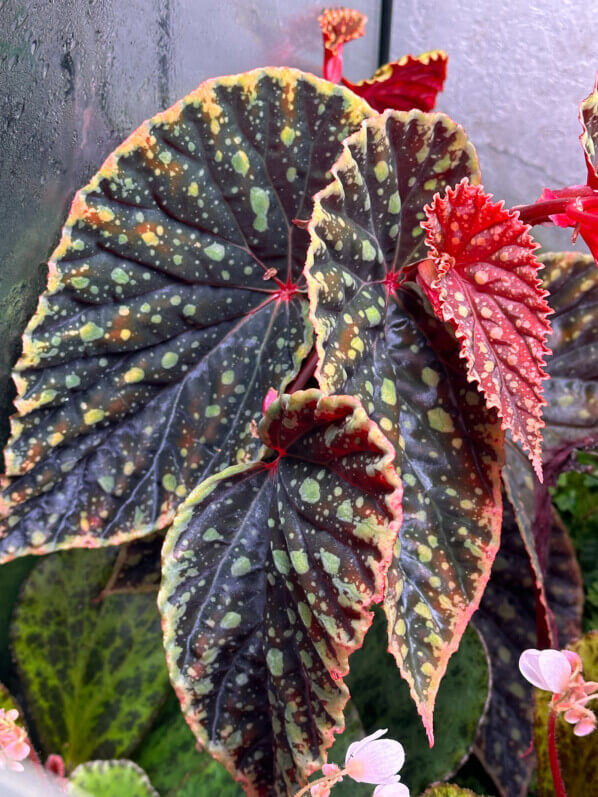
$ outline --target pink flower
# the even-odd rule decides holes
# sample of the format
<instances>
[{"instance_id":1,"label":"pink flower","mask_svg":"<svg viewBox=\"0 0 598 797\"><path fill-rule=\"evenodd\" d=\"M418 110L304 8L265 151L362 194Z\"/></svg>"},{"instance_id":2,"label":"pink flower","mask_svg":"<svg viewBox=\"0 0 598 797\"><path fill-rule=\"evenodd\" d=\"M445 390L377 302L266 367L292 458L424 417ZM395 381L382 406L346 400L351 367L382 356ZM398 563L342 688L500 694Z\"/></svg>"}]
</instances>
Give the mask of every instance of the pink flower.
<instances>
[{"instance_id":1,"label":"pink flower","mask_svg":"<svg viewBox=\"0 0 598 797\"><path fill-rule=\"evenodd\" d=\"M573 733L578 736L589 735L596 727L598 720L586 704L598 696L598 683L584 680L582 674L582 661L577 653L567 650L560 651L528 649L522 653L519 662L520 671L528 681L538 688L555 693L550 704L557 713L562 713L566 722L574 725Z\"/></svg>"},{"instance_id":2,"label":"pink flower","mask_svg":"<svg viewBox=\"0 0 598 797\"><path fill-rule=\"evenodd\" d=\"M373 797L409 797L409 789L403 784L396 782L386 784L378 785L374 791Z\"/></svg>"},{"instance_id":3,"label":"pink flower","mask_svg":"<svg viewBox=\"0 0 598 797\"><path fill-rule=\"evenodd\" d=\"M0 709L0 769L8 768L14 771L23 771L23 766L19 763L29 755L31 747L26 742L27 735L24 729L15 724L18 717L18 711L15 709L8 710Z\"/></svg>"},{"instance_id":4,"label":"pink flower","mask_svg":"<svg viewBox=\"0 0 598 797\"><path fill-rule=\"evenodd\" d=\"M345 769L348 775L355 781L383 785L394 785L399 779L396 773L402 768L405 758L404 750L400 742L390 739L379 739L386 733L388 729L381 729L359 741L352 743L348 748L345 760Z\"/></svg>"},{"instance_id":5,"label":"pink flower","mask_svg":"<svg viewBox=\"0 0 598 797\"><path fill-rule=\"evenodd\" d=\"M527 680L538 688L553 692L558 694L566 688L572 672L571 665L568 659L562 652L554 650L544 650L528 649L521 654L519 662L520 671Z\"/></svg>"}]
</instances>

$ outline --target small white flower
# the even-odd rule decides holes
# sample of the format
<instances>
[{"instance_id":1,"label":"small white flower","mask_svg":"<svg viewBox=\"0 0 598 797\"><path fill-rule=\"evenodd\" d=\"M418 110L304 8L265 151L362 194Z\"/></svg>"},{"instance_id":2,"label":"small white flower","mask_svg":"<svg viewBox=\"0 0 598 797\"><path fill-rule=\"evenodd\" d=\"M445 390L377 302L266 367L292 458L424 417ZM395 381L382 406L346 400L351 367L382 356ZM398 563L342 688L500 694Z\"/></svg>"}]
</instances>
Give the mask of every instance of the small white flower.
<instances>
[{"instance_id":1,"label":"small white flower","mask_svg":"<svg viewBox=\"0 0 598 797\"><path fill-rule=\"evenodd\" d=\"M396 775L403 765L405 758L404 749L398 741L390 739L379 739L386 733L388 729L381 729L359 741L352 743L348 748L345 760L345 768L352 779L358 782L385 785L394 785L398 779ZM387 792L386 797L394 793Z\"/></svg>"}]
</instances>

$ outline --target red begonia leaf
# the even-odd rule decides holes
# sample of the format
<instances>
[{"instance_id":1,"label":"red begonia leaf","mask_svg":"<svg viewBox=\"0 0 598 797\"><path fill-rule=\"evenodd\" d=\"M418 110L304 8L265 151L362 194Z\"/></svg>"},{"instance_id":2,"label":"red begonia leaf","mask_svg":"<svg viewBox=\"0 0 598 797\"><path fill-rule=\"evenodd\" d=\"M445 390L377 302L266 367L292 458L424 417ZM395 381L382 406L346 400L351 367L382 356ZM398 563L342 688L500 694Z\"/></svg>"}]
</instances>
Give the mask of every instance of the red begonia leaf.
<instances>
[{"instance_id":1,"label":"red begonia leaf","mask_svg":"<svg viewBox=\"0 0 598 797\"><path fill-rule=\"evenodd\" d=\"M546 402L543 395L544 358L549 351L545 343L551 327L547 319L550 310L538 274L541 265L534 255L537 245L528 233L529 227L519 220L518 214L505 210L502 203L493 203L481 187L472 185L464 180L454 189L448 189L443 198L438 193L426 211L427 220L421 224L427 231L426 241L432 258L419 265L418 276L421 284L442 318L454 326L467 367L470 380L477 381L489 407L497 407L505 429L510 429L514 440L523 444L540 479L542 475L542 407Z\"/></svg>"},{"instance_id":2,"label":"red begonia leaf","mask_svg":"<svg viewBox=\"0 0 598 797\"><path fill-rule=\"evenodd\" d=\"M171 678L189 724L203 746L224 764L250 795L293 794L321 764L336 732L343 728L343 709L349 695L343 679L348 670L348 656L360 645L373 617L368 607L382 598L386 574L401 521L401 484L393 466L394 448L367 415L358 399L346 396L326 396L314 389L283 395L271 404L260 426L261 438L271 451L262 461L231 467L198 486L180 508L166 539L163 555L163 582L159 599Z\"/></svg>"},{"instance_id":3,"label":"red begonia leaf","mask_svg":"<svg viewBox=\"0 0 598 797\"><path fill-rule=\"evenodd\" d=\"M354 83L342 77L342 84L365 99L376 110L381 112L388 108L403 111L408 111L415 108L424 111L431 111L435 106L437 94L442 90L446 79L448 58L444 51L434 50L417 56L407 55L398 60L382 65L370 79Z\"/></svg>"},{"instance_id":4,"label":"red begonia leaf","mask_svg":"<svg viewBox=\"0 0 598 797\"><path fill-rule=\"evenodd\" d=\"M598 175L597 171L598 159L597 146L598 148L598 75L597 75L593 91L581 102L579 110L579 116L582 127L582 131L580 138L586 160L588 175L587 183L594 189L598 189Z\"/></svg>"},{"instance_id":5,"label":"red begonia leaf","mask_svg":"<svg viewBox=\"0 0 598 797\"><path fill-rule=\"evenodd\" d=\"M60 243L51 260L49 285L25 334L23 354L14 371L19 393L6 460L10 483L5 493L0 534L0 559L63 548L115 544L167 527L186 493L200 481L229 464L252 461L260 445L251 432L269 386L284 390L311 346L303 270L309 234L292 223L294 218L309 214L312 194L326 184L329 167L341 150L341 140L372 112L366 103L347 90L295 70L274 68L208 81L170 109L144 124L110 156L93 180L77 194Z\"/></svg>"},{"instance_id":6,"label":"red begonia leaf","mask_svg":"<svg viewBox=\"0 0 598 797\"><path fill-rule=\"evenodd\" d=\"M334 83L340 82L342 75L342 68L343 62L342 55L344 44L364 35L367 16L356 10L344 7L324 8L318 19L322 32L324 47L324 59L323 74L324 78Z\"/></svg>"},{"instance_id":7,"label":"red begonia leaf","mask_svg":"<svg viewBox=\"0 0 598 797\"><path fill-rule=\"evenodd\" d=\"M476 742L476 752L503 797L524 797L534 765L534 756L530 748L532 737L532 688L522 677L518 668L519 656L524 649L538 646L536 634L536 613L533 600L535 580L510 504L506 500L500 550L496 557L491 577L478 611L472 621L483 637L490 655L492 686L490 704ZM571 540L557 513L551 513L551 536L546 581L547 598L558 627L560 646L565 646L580 634L583 597L580 571Z\"/></svg>"}]
</instances>

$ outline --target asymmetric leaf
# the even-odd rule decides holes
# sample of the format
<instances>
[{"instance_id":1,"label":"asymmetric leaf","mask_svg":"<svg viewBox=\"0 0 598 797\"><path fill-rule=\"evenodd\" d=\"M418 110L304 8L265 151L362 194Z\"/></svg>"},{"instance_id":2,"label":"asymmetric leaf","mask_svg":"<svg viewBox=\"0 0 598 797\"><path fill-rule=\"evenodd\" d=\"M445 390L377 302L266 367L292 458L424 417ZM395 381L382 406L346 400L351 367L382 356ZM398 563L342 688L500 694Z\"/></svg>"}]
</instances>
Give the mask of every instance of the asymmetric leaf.
<instances>
[{"instance_id":1,"label":"asymmetric leaf","mask_svg":"<svg viewBox=\"0 0 598 797\"><path fill-rule=\"evenodd\" d=\"M360 646L371 621L370 604L382 600L384 580L400 524L401 485L393 466L394 450L354 397L324 395L313 389L283 396L271 404L259 432L272 454L268 459L227 469L197 487L182 506L166 539L163 556L163 582L159 598L171 678L189 724L202 744L222 762L251 795L287 794L306 782L306 777L321 765L335 734L343 728L343 708L349 696L343 681L351 651Z\"/></svg>"},{"instance_id":2,"label":"asymmetric leaf","mask_svg":"<svg viewBox=\"0 0 598 797\"><path fill-rule=\"evenodd\" d=\"M422 231L423 208L435 191L470 174L477 179L476 155L462 130L444 115L413 113L390 112L368 121L345 144L345 151L332 170L335 181L317 196L310 228L312 239L306 267L312 317L316 331L319 362L316 374L324 390L359 395L368 412L395 444L405 479L404 522L401 533L402 545L389 571L386 602L392 651L411 687L431 737L434 698L449 659L481 597L499 541L501 511L500 478L503 438L494 410L488 412L477 392L468 385L454 337L440 322L436 322L413 292L399 288L406 268L426 254Z\"/></svg>"},{"instance_id":3,"label":"asymmetric leaf","mask_svg":"<svg viewBox=\"0 0 598 797\"><path fill-rule=\"evenodd\" d=\"M312 345L302 278L308 235L291 221L310 215L312 194L324 186L329 167L340 152L340 143L371 111L367 104L345 89L294 70L272 68L209 81L168 110L142 125L113 153L87 187L76 196L59 245L50 262L49 284L24 335L24 350L15 372L19 396L7 454L7 472L13 479L5 495L2 559L63 548L116 544L168 526L180 501L198 481L232 463L251 462L259 446L251 431L268 387L285 388Z\"/></svg>"},{"instance_id":4,"label":"asymmetric leaf","mask_svg":"<svg viewBox=\"0 0 598 797\"><path fill-rule=\"evenodd\" d=\"M530 562L509 502L505 501L505 507L500 549L478 612L474 615L473 623L482 635L489 652L492 676L492 688L490 705L476 742L476 752L503 797L523 797L526 793L534 762L530 747L532 739L532 688L519 672L518 661L523 649L538 647L536 630L537 622L534 598L535 579L530 568ZM547 603L551 608L558 632L560 646L566 645L579 634L583 598L579 568L571 541L565 528L554 511L545 585Z\"/></svg>"},{"instance_id":5,"label":"asymmetric leaf","mask_svg":"<svg viewBox=\"0 0 598 797\"><path fill-rule=\"evenodd\" d=\"M387 109L406 111L417 109L430 112L435 106L437 95L443 88L447 73L448 56L444 51L434 50L417 56L407 55L398 60L382 65L370 79L353 83L342 77L342 83L368 102L377 111L382 112Z\"/></svg>"},{"instance_id":6,"label":"asymmetric leaf","mask_svg":"<svg viewBox=\"0 0 598 797\"><path fill-rule=\"evenodd\" d=\"M40 560L25 582L13 615L12 630L12 648L30 716L45 754L57 753L63 756L68 770L78 764L97 757L108 758L126 755L139 743L167 694L168 678L160 641L160 621L153 594L115 595L94 603L109 579L117 554L115 548L95 551L69 551Z\"/></svg>"},{"instance_id":7,"label":"asymmetric leaf","mask_svg":"<svg viewBox=\"0 0 598 797\"><path fill-rule=\"evenodd\" d=\"M159 797L158 793L153 787L144 771L130 760L97 760L87 762L80 765L74 770L68 782L67 793L76 797Z\"/></svg>"},{"instance_id":8,"label":"asymmetric leaf","mask_svg":"<svg viewBox=\"0 0 598 797\"><path fill-rule=\"evenodd\" d=\"M517 213L505 210L502 203L493 203L483 189L464 180L454 190L449 188L443 198L438 193L426 211L427 220L422 225L427 231L426 241L432 258L419 265L418 274L422 286L439 316L453 325L461 345L461 355L466 361L470 380L477 382L489 406L497 408L505 429L510 429L514 440L524 444L540 480L542 476L541 445L542 407L545 403L542 382L548 377L543 370L547 336L551 329L546 317L550 311L538 275L540 264L534 254L537 244L528 234L529 227L521 222Z\"/></svg>"}]
</instances>

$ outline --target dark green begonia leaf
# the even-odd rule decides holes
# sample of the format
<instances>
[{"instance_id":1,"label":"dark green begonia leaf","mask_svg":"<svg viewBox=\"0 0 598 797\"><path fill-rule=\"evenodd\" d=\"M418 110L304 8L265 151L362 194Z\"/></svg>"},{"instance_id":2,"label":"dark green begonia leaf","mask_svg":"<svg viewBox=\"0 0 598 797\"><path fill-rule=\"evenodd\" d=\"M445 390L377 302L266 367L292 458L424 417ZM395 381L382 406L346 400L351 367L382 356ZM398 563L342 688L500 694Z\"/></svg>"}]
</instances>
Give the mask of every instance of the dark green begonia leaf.
<instances>
[{"instance_id":1,"label":"dark green begonia leaf","mask_svg":"<svg viewBox=\"0 0 598 797\"><path fill-rule=\"evenodd\" d=\"M153 726L134 755L134 759L144 770L162 797L243 797L243 791L221 764L213 759L206 751L197 751L197 741L182 714L180 703L172 692Z\"/></svg>"},{"instance_id":2,"label":"dark green begonia leaf","mask_svg":"<svg viewBox=\"0 0 598 797\"><path fill-rule=\"evenodd\" d=\"M559 763L566 791L569 797L589 797L594 794L598 778L598 733L595 731L584 737L574 736L573 726L569 724L559 714L556 724L556 734ZM556 797L549 761L547 738L547 728L549 708L552 693L534 688L534 738L538 764L538 797ZM586 634L574 643L567 646L580 655L583 665L583 676L586 681L598 681L598 631L594 630ZM596 711L596 702L592 701L587 707Z\"/></svg>"},{"instance_id":3,"label":"dark green begonia leaf","mask_svg":"<svg viewBox=\"0 0 598 797\"><path fill-rule=\"evenodd\" d=\"M0 555L4 560L27 553L118 543L167 527L187 492L207 475L233 463L251 462L260 445L251 432L268 387L285 388L312 345L303 270L309 234L292 219L310 217L312 195L325 185L342 141L372 110L350 91L296 70L271 68L208 81L168 110L143 124L110 156L88 185L76 195L60 242L51 259L48 287L24 334L22 355L13 372L19 393L5 462L12 481L5 491Z\"/></svg>"},{"instance_id":4,"label":"dark green begonia leaf","mask_svg":"<svg viewBox=\"0 0 598 797\"><path fill-rule=\"evenodd\" d=\"M251 795L285 795L298 789L325 760L325 752L343 726L343 708L350 694L342 681L348 670L348 656L360 645L371 622L370 604L382 600L385 577L401 521L401 486L393 465L394 449L354 396L325 396L316 389L281 396L269 406L259 434L271 453L253 464L233 466L198 486L179 510L166 539L163 554L163 581L159 597L170 676L189 724L202 745L226 767Z\"/></svg>"},{"instance_id":5,"label":"dark green begonia leaf","mask_svg":"<svg viewBox=\"0 0 598 797\"><path fill-rule=\"evenodd\" d=\"M391 649L413 692L429 736L433 740L433 707L438 686L466 626L481 597L499 541L501 511L500 476L503 436L494 412L485 410L474 386L469 385L452 334L442 325L434 322L421 301L399 285L408 267L426 255L423 231L424 207L435 194L465 177L480 181L476 155L463 130L443 114L389 112L368 120L345 142L343 153L332 170L334 181L316 196L310 228L311 242L306 263L311 318L315 329L319 360L316 374L323 390L360 396L368 412L395 445L405 484L404 524L401 533L402 547L390 567L386 604Z\"/></svg>"},{"instance_id":6,"label":"dark green begonia leaf","mask_svg":"<svg viewBox=\"0 0 598 797\"><path fill-rule=\"evenodd\" d=\"M366 638L364 645L353 657L347 682L365 730L368 734L380 728L388 728L388 737L398 739L405 749L405 762L399 774L401 779L414 795L435 781L453 774L472 749L480 722L484 714L489 695L490 677L485 648L477 632L472 627L465 632L458 651L451 659L438 693L435 712L437 730L434 747L430 749L407 684L401 677L393 657L387 651L387 641L384 615L380 612L376 614L372 630Z\"/></svg>"},{"instance_id":7,"label":"dark green begonia leaf","mask_svg":"<svg viewBox=\"0 0 598 797\"><path fill-rule=\"evenodd\" d=\"M524 797L528 792L528 785L535 761L532 749L532 687L521 675L518 666L519 657L524 649L537 647L537 620L534 598L535 576L510 503L505 499L501 545L479 611L474 615L473 622L485 641L491 662L492 684L490 704L476 741L476 753L503 797ZM552 521L546 582L547 600L555 620L561 646L566 645L580 634L583 595L579 568L568 533L555 510Z\"/></svg>"},{"instance_id":8,"label":"dark green begonia leaf","mask_svg":"<svg viewBox=\"0 0 598 797\"><path fill-rule=\"evenodd\" d=\"M24 558L5 564L0 571L0 678L3 682L8 680L12 669L12 662L9 644L9 632L12 613L21 585L26 577L32 569L36 562L35 557L24 557Z\"/></svg>"},{"instance_id":9,"label":"dark green begonia leaf","mask_svg":"<svg viewBox=\"0 0 598 797\"><path fill-rule=\"evenodd\" d=\"M535 576L538 600L544 614L543 644L556 644L555 629L551 619L544 581L551 520L551 500L548 488L554 484L560 471L567 466L571 455L578 448L594 447L598 441L598 271L594 259L588 255L565 252L545 254L541 259L546 266L542 273L543 285L549 292L549 302L554 311L551 317L552 334L547 343L553 354L547 358L546 369L550 378L545 384L546 405L542 414L545 422L543 452L545 480L541 485L516 447L508 443L503 477Z\"/></svg>"},{"instance_id":10,"label":"dark green begonia leaf","mask_svg":"<svg viewBox=\"0 0 598 797\"><path fill-rule=\"evenodd\" d=\"M13 614L12 647L26 700L26 706L45 754L57 753L63 756L68 770L92 758L109 758L127 755L140 741L168 693L168 677L161 644L160 619L153 594L112 595L97 601L111 575L118 551L113 548L93 551L68 551L40 560L25 582Z\"/></svg>"},{"instance_id":11,"label":"dark green begonia leaf","mask_svg":"<svg viewBox=\"0 0 598 797\"><path fill-rule=\"evenodd\" d=\"M153 787L146 773L133 762L126 760L94 760L79 765L72 773L67 786L67 793L76 797L159 797L158 793Z\"/></svg>"}]
</instances>

